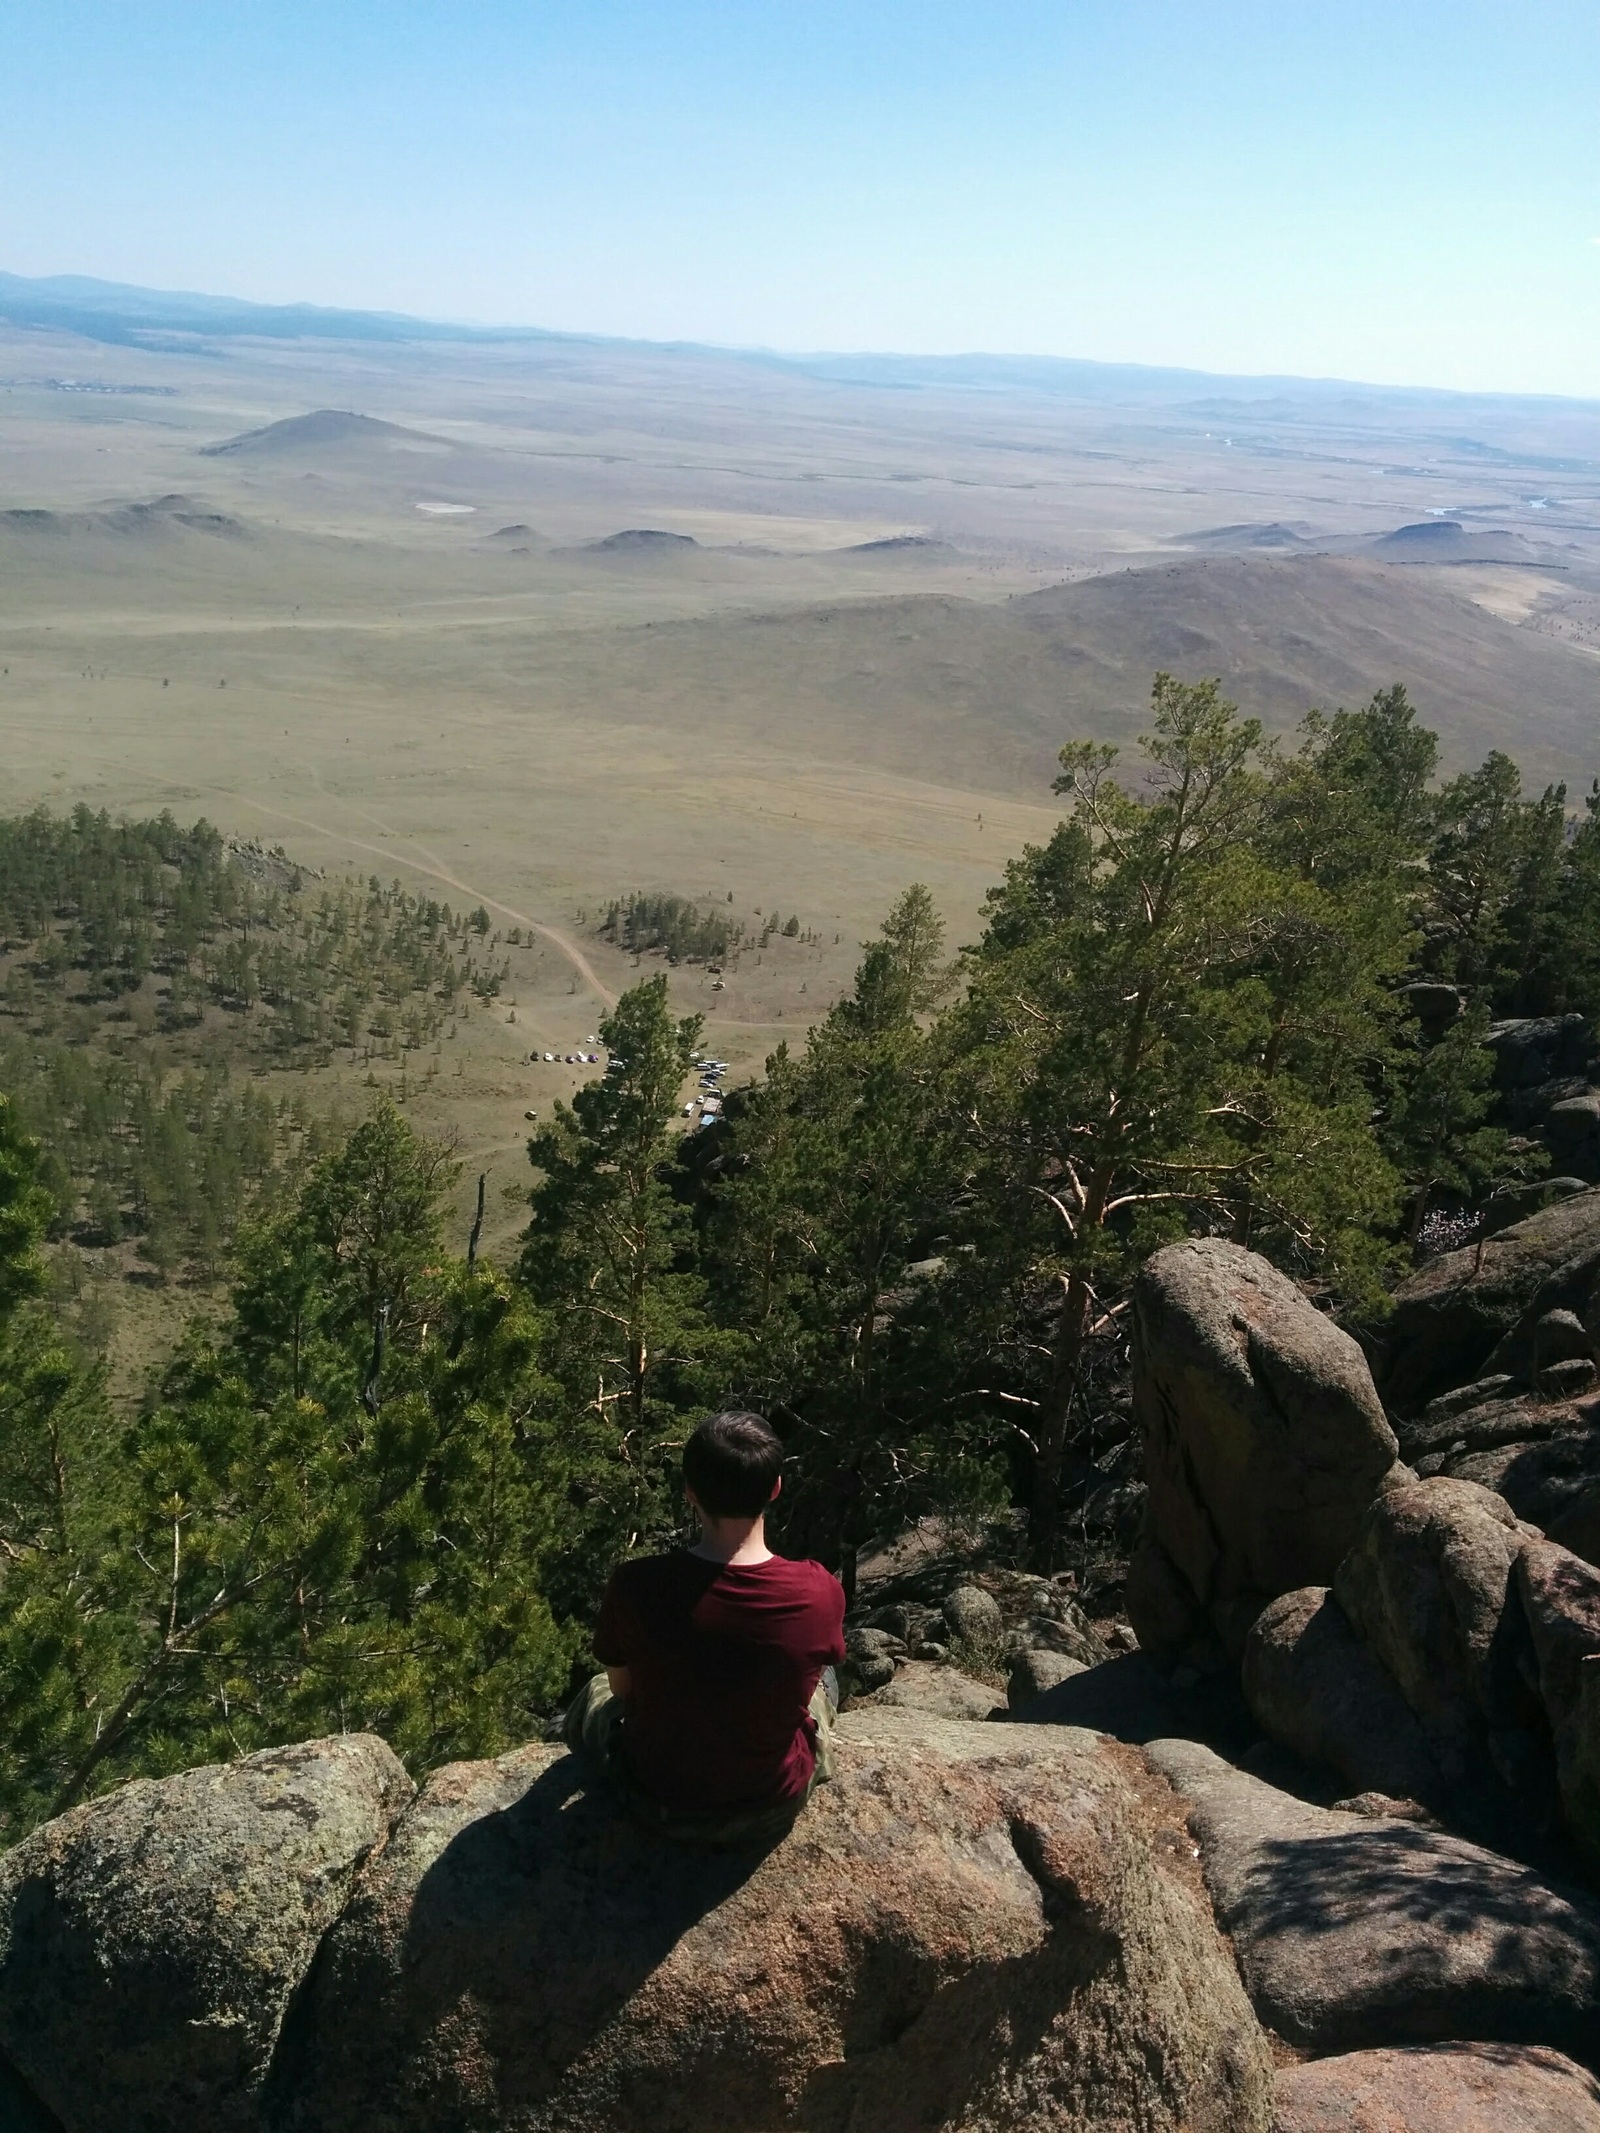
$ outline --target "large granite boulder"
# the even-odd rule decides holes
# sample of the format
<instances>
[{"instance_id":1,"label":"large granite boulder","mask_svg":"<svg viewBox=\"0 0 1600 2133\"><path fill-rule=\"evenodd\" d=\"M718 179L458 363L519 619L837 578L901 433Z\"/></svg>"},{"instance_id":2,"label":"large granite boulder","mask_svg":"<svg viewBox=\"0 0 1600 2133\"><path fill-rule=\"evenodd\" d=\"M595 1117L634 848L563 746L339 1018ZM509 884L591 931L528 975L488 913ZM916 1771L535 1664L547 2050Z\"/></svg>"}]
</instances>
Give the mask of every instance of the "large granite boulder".
<instances>
[{"instance_id":1,"label":"large granite boulder","mask_svg":"<svg viewBox=\"0 0 1600 2133\"><path fill-rule=\"evenodd\" d=\"M1525 1533L1502 1498L1469 1482L1435 1476L1388 1492L1372 1506L1333 1581L1334 1593L1352 1628L1381 1663L1418 1719L1446 1780L1454 1788L1471 1782L1476 1772L1490 1766L1513 1788L1527 1783L1539 1745L1528 1729L1529 1697L1519 1666L1521 1620L1510 1582Z\"/></svg>"},{"instance_id":2,"label":"large granite boulder","mask_svg":"<svg viewBox=\"0 0 1600 2133\"><path fill-rule=\"evenodd\" d=\"M1537 1664L1539 1692L1553 1738L1563 1815L1569 1833L1600 1869L1600 1571L1549 1541L1525 1541L1516 1564L1518 1589Z\"/></svg>"},{"instance_id":3,"label":"large granite boulder","mask_svg":"<svg viewBox=\"0 0 1600 2133\"><path fill-rule=\"evenodd\" d=\"M1257 1619L1245 1648L1242 1676L1246 1699L1264 1733L1308 1764L1332 1768L1355 1793L1373 1792L1434 1807L1444 1804L1449 1789L1427 1736L1382 1662L1357 1636L1330 1589L1313 1586L1278 1598Z\"/></svg>"},{"instance_id":4,"label":"large granite boulder","mask_svg":"<svg viewBox=\"0 0 1600 2133\"><path fill-rule=\"evenodd\" d=\"M909 1659L898 1668L892 1681L869 1695L853 1699L851 1709L893 1708L919 1711L935 1717L981 1722L997 1714L1005 1705L1004 1693L950 1665Z\"/></svg>"},{"instance_id":5,"label":"large granite boulder","mask_svg":"<svg viewBox=\"0 0 1600 2133\"><path fill-rule=\"evenodd\" d=\"M1267 1601L1286 1591L1328 1581L1396 1464L1397 1448L1360 1347L1268 1262L1225 1239L1202 1239L1170 1246L1148 1259L1134 1287L1134 1401L1149 1492L1145 1527L1129 1581L1127 1605L1142 1648L1159 1658L1195 1655L1209 1637L1236 1660L1250 1625Z\"/></svg>"},{"instance_id":6,"label":"large granite boulder","mask_svg":"<svg viewBox=\"0 0 1600 2133\"><path fill-rule=\"evenodd\" d=\"M1600 1190L1587 1190L1564 1199L1482 1241L1426 1262L1397 1287L1391 1313L1373 1338L1378 1383L1389 1409L1406 1416L1417 1412L1442 1393L1491 1374L1507 1374L1524 1383L1531 1381L1534 1326L1549 1310L1569 1310L1583 1316L1600 1267Z\"/></svg>"},{"instance_id":7,"label":"large granite boulder","mask_svg":"<svg viewBox=\"0 0 1600 2133\"><path fill-rule=\"evenodd\" d=\"M383 1845L414 1787L389 1748L374 1736L354 1735L277 1749L161 1780L131 1783L36 1830L0 1860L0 2044L33 2093L68 2133L166 2133L180 2125L236 2133L262 2125L262 2094L284 2017L362 1862Z\"/></svg>"},{"instance_id":8,"label":"large granite boulder","mask_svg":"<svg viewBox=\"0 0 1600 2133\"><path fill-rule=\"evenodd\" d=\"M950 1636L974 1645L998 1644L1005 1627L1003 1611L994 1596L977 1585L959 1585L945 1597L942 1613Z\"/></svg>"},{"instance_id":9,"label":"large granite boulder","mask_svg":"<svg viewBox=\"0 0 1600 2133\"><path fill-rule=\"evenodd\" d=\"M1600 2133L1600 2082L1564 2055L1541 2047L1463 2042L1356 2052L1289 2067L1279 2074L1274 2133Z\"/></svg>"},{"instance_id":10,"label":"large granite boulder","mask_svg":"<svg viewBox=\"0 0 1600 2133\"><path fill-rule=\"evenodd\" d=\"M1501 1094L1509 1096L1538 1089L1560 1079L1585 1077L1596 1056L1596 1038L1585 1016L1572 1012L1567 1015L1505 1019L1491 1024L1484 1043L1495 1059L1495 1084Z\"/></svg>"},{"instance_id":11,"label":"large granite boulder","mask_svg":"<svg viewBox=\"0 0 1600 2133\"><path fill-rule=\"evenodd\" d=\"M1477 1483L1503 1497L1520 1519L1543 1530L1547 1537L1590 1562L1600 1564L1600 1431L1591 1426L1575 1426L1580 1419L1572 1409L1557 1409L1558 1422L1571 1418L1550 1434L1447 1455L1438 1469L1449 1476Z\"/></svg>"},{"instance_id":12,"label":"large granite boulder","mask_svg":"<svg viewBox=\"0 0 1600 2133\"><path fill-rule=\"evenodd\" d=\"M1030 1647L1020 1651L1012 1661L1008 1675L1007 1695L1008 1709L1013 1712L1020 1711L1030 1702L1065 1681L1088 1672L1089 1668L1084 1662L1054 1650Z\"/></svg>"},{"instance_id":13,"label":"large granite boulder","mask_svg":"<svg viewBox=\"0 0 1600 2133\"><path fill-rule=\"evenodd\" d=\"M1195 1741L1153 1743L1145 1752L1183 1799L1218 1922L1230 1938L1259 2017L1292 2044L1319 2054L1451 2037L1546 2045L1593 2066L1600 2057L1600 1906L1580 1892L1555 1885L1501 1855L1406 1819L1366 1817L1312 1806L1231 1766Z\"/></svg>"},{"instance_id":14,"label":"large granite boulder","mask_svg":"<svg viewBox=\"0 0 1600 2133\"><path fill-rule=\"evenodd\" d=\"M819 1789L787 1839L766 1854L700 1854L654 1842L584 1790L578 1764L543 1746L436 1772L330 1933L281 2070L280 2123L301 2133L611 2133L946 2128L1037 2133L1136 2125L1148 2133L1264 2133L1270 2116L1271 2059L1200 1889L1173 1798L1130 1753L1081 1732L946 1722L904 1710L868 1709L840 1718L835 1781Z\"/></svg>"}]
</instances>

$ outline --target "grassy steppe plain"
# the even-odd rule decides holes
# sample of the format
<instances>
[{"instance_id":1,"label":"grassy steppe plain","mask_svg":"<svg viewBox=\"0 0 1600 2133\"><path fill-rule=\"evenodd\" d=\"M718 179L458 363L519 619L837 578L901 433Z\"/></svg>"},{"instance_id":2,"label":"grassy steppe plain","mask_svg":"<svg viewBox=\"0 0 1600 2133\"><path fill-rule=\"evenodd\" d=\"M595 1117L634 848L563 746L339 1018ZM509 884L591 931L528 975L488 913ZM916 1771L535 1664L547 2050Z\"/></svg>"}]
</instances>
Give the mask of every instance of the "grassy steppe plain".
<instances>
[{"instance_id":1,"label":"grassy steppe plain","mask_svg":"<svg viewBox=\"0 0 1600 2133\"><path fill-rule=\"evenodd\" d=\"M419 1123L456 1129L470 1180L486 1166L500 1244L516 1225L524 1120L577 1078L527 1054L576 1049L634 968L593 933L603 903L629 888L663 889L797 915L818 941L748 953L722 993L696 968L673 982L737 1072L804 1027L847 980L862 939L908 880L927 880L962 940L1007 856L1051 827L1054 750L1072 734L1135 735L1154 668L1214 674L1274 727L1404 678L1456 767L1504 745L1535 779L1600 770L1600 411L1570 405L1234 387L1083 393L887 387L729 355L571 343L467 347L214 342L145 349L0 330L0 802L207 814L231 834L280 842L309 866L375 872L542 930L426 1088L408 1090ZM1397 563L1373 544L1430 513L1505 544L1506 563ZM595 546L636 527L691 540ZM372 419L302 424L323 408Z\"/></svg>"}]
</instances>

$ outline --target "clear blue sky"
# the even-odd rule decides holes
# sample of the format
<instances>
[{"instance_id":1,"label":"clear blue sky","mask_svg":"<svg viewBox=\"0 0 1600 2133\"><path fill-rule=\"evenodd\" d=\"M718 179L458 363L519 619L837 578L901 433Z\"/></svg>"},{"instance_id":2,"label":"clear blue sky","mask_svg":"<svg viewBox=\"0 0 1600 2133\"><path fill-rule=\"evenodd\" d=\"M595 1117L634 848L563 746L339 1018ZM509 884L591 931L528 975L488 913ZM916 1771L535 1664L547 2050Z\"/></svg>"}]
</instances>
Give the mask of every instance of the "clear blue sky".
<instances>
[{"instance_id":1,"label":"clear blue sky","mask_svg":"<svg viewBox=\"0 0 1600 2133\"><path fill-rule=\"evenodd\" d=\"M315 0L11 0L0 11L0 267L23 273L77 272L164 287L634 335L806 349L995 350L1600 396L1600 6L1593 0L978 0Z\"/></svg>"}]
</instances>

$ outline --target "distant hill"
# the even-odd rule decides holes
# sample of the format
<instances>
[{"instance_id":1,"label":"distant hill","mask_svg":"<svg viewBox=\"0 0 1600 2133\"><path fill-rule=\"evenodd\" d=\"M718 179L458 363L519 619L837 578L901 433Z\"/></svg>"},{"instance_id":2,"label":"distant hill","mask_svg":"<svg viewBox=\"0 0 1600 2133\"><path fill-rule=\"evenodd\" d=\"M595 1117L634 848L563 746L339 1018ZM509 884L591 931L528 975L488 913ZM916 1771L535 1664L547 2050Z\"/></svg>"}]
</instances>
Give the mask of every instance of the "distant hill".
<instances>
[{"instance_id":1,"label":"distant hill","mask_svg":"<svg viewBox=\"0 0 1600 2133\"><path fill-rule=\"evenodd\" d=\"M285 419L200 448L203 457L240 456L263 458L316 454L352 445L370 445L390 449L426 449L431 453L453 449L446 440L354 412L324 409Z\"/></svg>"},{"instance_id":2,"label":"distant hill","mask_svg":"<svg viewBox=\"0 0 1600 2133\"><path fill-rule=\"evenodd\" d=\"M1562 559L1555 550L1541 546L1508 529L1468 529L1459 520L1431 519L1403 526L1368 544L1368 552L1391 562L1464 563L1506 563L1560 567Z\"/></svg>"},{"instance_id":3,"label":"distant hill","mask_svg":"<svg viewBox=\"0 0 1600 2133\"><path fill-rule=\"evenodd\" d=\"M102 534L132 536L158 534L177 525L207 535L242 538L251 530L236 517L207 508L204 503L174 492L150 501L116 504L99 511L64 513L41 509L13 509L0 511L0 531L51 538L75 534Z\"/></svg>"},{"instance_id":4,"label":"distant hill","mask_svg":"<svg viewBox=\"0 0 1600 2133\"><path fill-rule=\"evenodd\" d=\"M1214 552L1297 552L1318 544L1307 525L1275 522L1234 524L1205 529L1174 538L1173 547L1197 548Z\"/></svg>"},{"instance_id":5,"label":"distant hill","mask_svg":"<svg viewBox=\"0 0 1600 2133\"><path fill-rule=\"evenodd\" d=\"M1195 558L1098 576L991 604L940 593L839 601L778 613L716 616L616 631L569 633L530 645L518 679L532 701L582 709L588 722L658 723L709 747L759 742L802 751L809 762L867 763L931 781L1037 796L1047 793L1058 747L1074 736L1131 742L1146 724L1152 675L1163 668L1188 678L1221 676L1227 694L1277 732L1291 729L1310 707L1356 706L1397 680L1407 684L1423 718L1440 730L1451 769L1475 763L1496 745L1514 754L1535 781L1561 775L1584 782L1600 768L1600 662L1579 649L1505 621L1421 573L1367 560L1315 556L1281 559L1253 556Z\"/></svg>"},{"instance_id":6,"label":"distant hill","mask_svg":"<svg viewBox=\"0 0 1600 2133\"><path fill-rule=\"evenodd\" d=\"M950 556L956 553L951 544L930 536L916 535L896 535L854 544L844 552L848 554L870 556L917 555L932 557Z\"/></svg>"},{"instance_id":7,"label":"distant hill","mask_svg":"<svg viewBox=\"0 0 1600 2133\"><path fill-rule=\"evenodd\" d=\"M649 553L680 552L697 549L699 544L693 537L665 530L649 528L632 528L619 531L587 545L590 552L614 553L642 552Z\"/></svg>"},{"instance_id":8,"label":"distant hill","mask_svg":"<svg viewBox=\"0 0 1600 2133\"><path fill-rule=\"evenodd\" d=\"M16 325L68 331L101 343L155 345L180 339L235 337L400 341L558 338L533 329L506 329L491 333L388 313L338 309L303 304L269 305L193 292L158 291L81 276L22 277L0 272L0 318Z\"/></svg>"},{"instance_id":9,"label":"distant hill","mask_svg":"<svg viewBox=\"0 0 1600 2133\"><path fill-rule=\"evenodd\" d=\"M1426 721L1440 729L1453 762L1474 761L1501 745L1532 767L1558 765L1587 777L1600 763L1600 661L1500 618L1434 580L1365 559L1313 555L1280 560L1242 556L1197 559L1155 570L1117 572L1021 597L1010 604L1055 646L1067 669L1125 702L1142 703L1155 668L1222 677L1228 694L1273 726L1289 725L1313 705L1355 705L1391 680L1407 683Z\"/></svg>"}]
</instances>

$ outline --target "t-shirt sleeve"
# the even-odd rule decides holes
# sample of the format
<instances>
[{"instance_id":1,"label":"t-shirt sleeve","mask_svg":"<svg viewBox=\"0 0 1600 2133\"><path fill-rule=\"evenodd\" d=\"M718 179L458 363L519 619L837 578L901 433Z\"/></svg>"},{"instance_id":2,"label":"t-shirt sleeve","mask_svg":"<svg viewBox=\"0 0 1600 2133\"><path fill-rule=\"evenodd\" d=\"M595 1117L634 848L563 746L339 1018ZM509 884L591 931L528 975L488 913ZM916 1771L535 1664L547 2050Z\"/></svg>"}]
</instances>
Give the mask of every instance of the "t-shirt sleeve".
<instances>
[{"instance_id":1,"label":"t-shirt sleeve","mask_svg":"<svg viewBox=\"0 0 1600 2133\"><path fill-rule=\"evenodd\" d=\"M621 1667L629 1663L626 1635L626 1605L619 1588L619 1573L614 1570L606 1588L592 1640L594 1654L603 1667Z\"/></svg>"},{"instance_id":2,"label":"t-shirt sleeve","mask_svg":"<svg viewBox=\"0 0 1600 2133\"><path fill-rule=\"evenodd\" d=\"M832 1574L822 1569L820 1580L822 1605L825 1610L824 1621L825 1664L839 1665L845 1658L844 1628L845 1598L842 1586Z\"/></svg>"}]
</instances>

